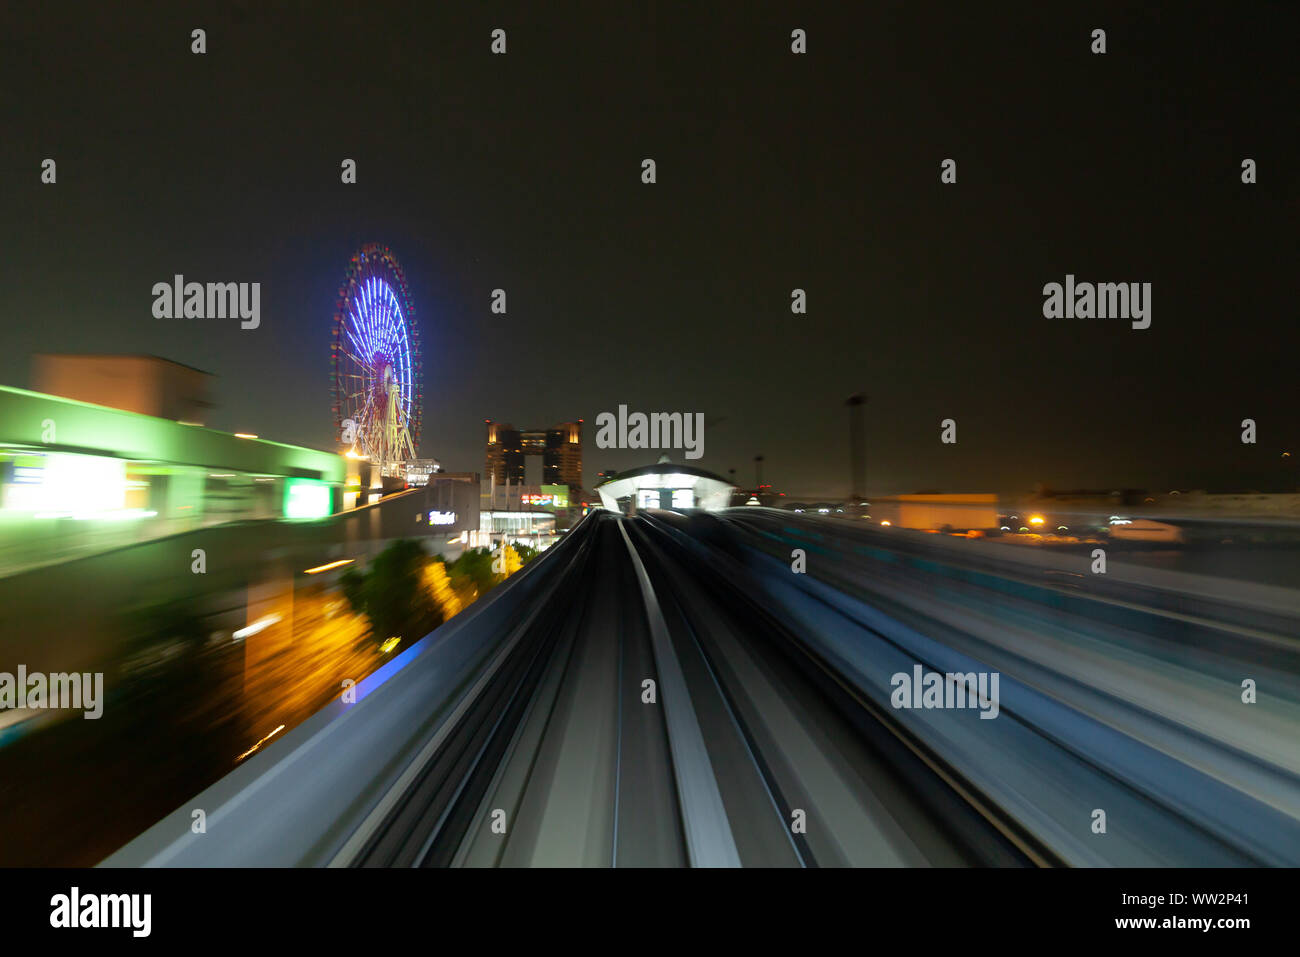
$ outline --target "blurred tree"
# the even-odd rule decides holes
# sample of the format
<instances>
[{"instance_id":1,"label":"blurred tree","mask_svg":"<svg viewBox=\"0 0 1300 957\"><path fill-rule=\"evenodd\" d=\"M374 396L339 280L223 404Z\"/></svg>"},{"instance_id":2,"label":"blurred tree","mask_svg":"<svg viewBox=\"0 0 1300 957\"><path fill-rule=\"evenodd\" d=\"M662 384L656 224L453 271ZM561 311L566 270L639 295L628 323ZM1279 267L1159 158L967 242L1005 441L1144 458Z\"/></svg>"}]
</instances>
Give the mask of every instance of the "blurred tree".
<instances>
[{"instance_id":1,"label":"blurred tree","mask_svg":"<svg viewBox=\"0 0 1300 957\"><path fill-rule=\"evenodd\" d=\"M427 563L424 574L424 583L434 601L438 604L444 619L448 619L461 611L465 604L452 586L445 561L439 557Z\"/></svg>"},{"instance_id":2,"label":"blurred tree","mask_svg":"<svg viewBox=\"0 0 1300 957\"><path fill-rule=\"evenodd\" d=\"M463 594L468 594L471 601L484 594L497 582L492 570L493 558L491 551L485 548L467 550L458 558L446 566L454 587Z\"/></svg>"},{"instance_id":3,"label":"blurred tree","mask_svg":"<svg viewBox=\"0 0 1300 957\"><path fill-rule=\"evenodd\" d=\"M513 543L511 546L516 553L520 561L520 565L526 565L536 557L539 553L536 548L518 543Z\"/></svg>"},{"instance_id":4,"label":"blurred tree","mask_svg":"<svg viewBox=\"0 0 1300 957\"><path fill-rule=\"evenodd\" d=\"M394 636L408 642L421 638L443 622L443 610L426 585L425 574L428 557L417 540L403 539L391 543L371 563L365 573L351 569L342 576L341 585L344 595L355 612L367 616L371 626L371 638L381 644Z\"/></svg>"}]
</instances>

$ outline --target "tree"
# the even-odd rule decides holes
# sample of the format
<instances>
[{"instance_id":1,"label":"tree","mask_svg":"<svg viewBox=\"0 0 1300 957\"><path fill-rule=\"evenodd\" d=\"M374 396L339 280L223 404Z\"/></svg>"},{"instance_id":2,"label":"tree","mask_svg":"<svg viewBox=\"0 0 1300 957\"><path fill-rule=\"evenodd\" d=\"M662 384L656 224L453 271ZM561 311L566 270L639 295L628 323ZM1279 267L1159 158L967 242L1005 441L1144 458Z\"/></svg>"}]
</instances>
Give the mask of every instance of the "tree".
<instances>
[{"instance_id":1,"label":"tree","mask_svg":"<svg viewBox=\"0 0 1300 957\"><path fill-rule=\"evenodd\" d=\"M526 565L540 554L535 547L513 542L511 546L518 556L520 561L520 565Z\"/></svg>"},{"instance_id":2,"label":"tree","mask_svg":"<svg viewBox=\"0 0 1300 957\"><path fill-rule=\"evenodd\" d=\"M407 641L421 638L444 621L442 609L430 593L425 581L425 572L428 558L419 542L408 539L394 541L376 557L365 572L350 570L342 577L341 584L344 595L355 612L365 615L370 622L372 639L381 644L394 636Z\"/></svg>"},{"instance_id":3,"label":"tree","mask_svg":"<svg viewBox=\"0 0 1300 957\"><path fill-rule=\"evenodd\" d=\"M439 607L445 620L451 618L462 610L464 603L452 584L445 561L440 558L435 558L426 565L424 576L424 583L434 601Z\"/></svg>"}]
</instances>

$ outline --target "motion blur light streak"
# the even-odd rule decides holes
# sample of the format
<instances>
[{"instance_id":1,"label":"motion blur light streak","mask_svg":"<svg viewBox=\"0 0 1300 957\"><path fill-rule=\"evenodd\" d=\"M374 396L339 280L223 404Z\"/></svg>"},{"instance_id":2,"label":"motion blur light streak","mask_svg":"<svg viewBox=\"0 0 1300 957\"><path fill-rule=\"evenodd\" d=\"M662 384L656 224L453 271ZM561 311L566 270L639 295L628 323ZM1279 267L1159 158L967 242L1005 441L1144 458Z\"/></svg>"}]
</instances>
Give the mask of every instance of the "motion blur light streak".
<instances>
[{"instance_id":1,"label":"motion blur light streak","mask_svg":"<svg viewBox=\"0 0 1300 957\"><path fill-rule=\"evenodd\" d=\"M352 559L342 559L333 562L304 570L305 574L313 575L351 564L356 560Z\"/></svg>"},{"instance_id":2,"label":"motion blur light streak","mask_svg":"<svg viewBox=\"0 0 1300 957\"><path fill-rule=\"evenodd\" d=\"M281 724L246 751L238 756L236 761L241 761L261 748L264 744L286 727Z\"/></svg>"},{"instance_id":3,"label":"motion blur light streak","mask_svg":"<svg viewBox=\"0 0 1300 957\"><path fill-rule=\"evenodd\" d=\"M245 627L237 630L232 633L235 640L241 640L257 634L282 620L281 616L277 614L273 614L264 617Z\"/></svg>"}]
</instances>

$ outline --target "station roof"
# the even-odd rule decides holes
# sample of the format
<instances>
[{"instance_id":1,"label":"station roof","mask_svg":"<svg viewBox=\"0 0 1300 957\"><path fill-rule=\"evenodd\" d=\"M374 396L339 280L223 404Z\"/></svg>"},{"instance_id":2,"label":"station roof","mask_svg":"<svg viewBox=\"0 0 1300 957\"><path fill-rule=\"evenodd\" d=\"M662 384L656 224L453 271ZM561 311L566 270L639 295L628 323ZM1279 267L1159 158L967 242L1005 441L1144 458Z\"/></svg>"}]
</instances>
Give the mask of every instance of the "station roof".
<instances>
[{"instance_id":1,"label":"station roof","mask_svg":"<svg viewBox=\"0 0 1300 957\"><path fill-rule=\"evenodd\" d=\"M605 507L616 511L618 500L635 494L639 489L691 489L698 508L715 509L727 506L734 485L729 481L704 469L672 462L665 456L657 463L621 472L594 487Z\"/></svg>"},{"instance_id":2,"label":"station roof","mask_svg":"<svg viewBox=\"0 0 1300 957\"><path fill-rule=\"evenodd\" d=\"M694 480L703 479L722 483L730 487L732 483L728 480L706 470L682 464L663 461L661 462L624 471L598 484L595 488L600 489L605 486L630 480L646 479L633 482L639 487L676 487L654 482L652 477L683 476ZM686 486L693 482L682 483Z\"/></svg>"}]
</instances>

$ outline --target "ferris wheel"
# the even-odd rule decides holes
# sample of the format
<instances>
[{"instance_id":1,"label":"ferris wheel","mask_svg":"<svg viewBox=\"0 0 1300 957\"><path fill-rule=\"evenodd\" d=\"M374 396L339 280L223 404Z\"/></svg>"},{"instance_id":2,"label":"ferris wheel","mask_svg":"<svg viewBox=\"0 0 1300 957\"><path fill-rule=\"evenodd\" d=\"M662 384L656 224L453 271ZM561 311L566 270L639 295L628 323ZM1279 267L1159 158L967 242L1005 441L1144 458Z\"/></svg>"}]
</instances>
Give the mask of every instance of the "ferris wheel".
<instances>
[{"instance_id":1,"label":"ferris wheel","mask_svg":"<svg viewBox=\"0 0 1300 957\"><path fill-rule=\"evenodd\" d=\"M387 247L369 243L354 254L339 292L332 328L331 352L333 409L338 437L350 456L369 458L386 475L400 475L402 463L417 456L422 415L421 364L418 331L413 321L414 312L401 266Z\"/></svg>"}]
</instances>

